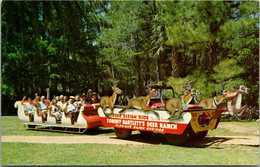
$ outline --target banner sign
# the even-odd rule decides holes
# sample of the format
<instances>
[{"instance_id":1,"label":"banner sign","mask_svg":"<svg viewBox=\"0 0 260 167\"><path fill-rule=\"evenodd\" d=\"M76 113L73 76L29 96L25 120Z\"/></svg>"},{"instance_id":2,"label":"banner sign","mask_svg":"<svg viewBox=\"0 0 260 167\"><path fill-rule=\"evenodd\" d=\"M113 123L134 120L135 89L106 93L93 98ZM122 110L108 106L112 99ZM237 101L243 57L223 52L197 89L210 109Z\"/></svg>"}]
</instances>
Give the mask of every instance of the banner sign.
<instances>
[{"instance_id":1,"label":"banner sign","mask_svg":"<svg viewBox=\"0 0 260 167\"><path fill-rule=\"evenodd\" d=\"M190 113L183 113L183 118L175 121L168 121L168 119L169 115L167 111L162 111L158 112L160 116L161 119L155 118L156 117L154 113L141 110L130 109L121 114L117 113L122 109L119 109L115 108L114 111L113 115L108 118L104 115L103 111L100 107L98 111L98 112L102 122L105 127L113 127L117 128L130 129L144 131L149 131L163 133L178 134L182 134L186 128L191 118L191 117Z\"/></svg>"}]
</instances>

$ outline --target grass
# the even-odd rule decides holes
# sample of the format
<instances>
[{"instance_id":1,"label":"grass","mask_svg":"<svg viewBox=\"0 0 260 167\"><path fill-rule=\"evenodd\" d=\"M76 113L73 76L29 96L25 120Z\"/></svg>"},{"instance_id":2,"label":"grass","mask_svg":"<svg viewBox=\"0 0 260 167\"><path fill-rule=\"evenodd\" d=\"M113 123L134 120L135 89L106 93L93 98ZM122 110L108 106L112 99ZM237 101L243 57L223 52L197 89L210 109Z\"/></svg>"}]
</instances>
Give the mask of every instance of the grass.
<instances>
[{"instance_id":1,"label":"grass","mask_svg":"<svg viewBox=\"0 0 260 167\"><path fill-rule=\"evenodd\" d=\"M2 165L13 165L17 166L34 165L87 165L259 165L259 147L224 145L220 147L200 147L185 146L187 147L172 146L160 141L156 144L148 145L118 145L96 144L45 144L23 143L11 143L5 142L1 143L1 155ZM4 136L12 135L35 136L73 136L79 134L74 134L51 132L26 130L17 116L1 116L1 135ZM218 128L212 131L209 131L209 136L222 136L255 135L253 131L243 132L235 132L222 128ZM234 125L247 128L245 129L259 129L259 122L220 122L220 125ZM99 135L115 135L113 131L108 131L104 134L101 130ZM139 134L136 130L133 134ZM83 135L89 135L88 133Z\"/></svg>"},{"instance_id":2,"label":"grass","mask_svg":"<svg viewBox=\"0 0 260 167\"><path fill-rule=\"evenodd\" d=\"M2 165L17 165L15 166L24 165L258 165L259 150L258 147L240 146L227 146L221 149L213 148L192 148L164 145L148 145L144 146L126 145L89 144L69 144L71 145L46 144L10 143L2 143Z\"/></svg>"}]
</instances>

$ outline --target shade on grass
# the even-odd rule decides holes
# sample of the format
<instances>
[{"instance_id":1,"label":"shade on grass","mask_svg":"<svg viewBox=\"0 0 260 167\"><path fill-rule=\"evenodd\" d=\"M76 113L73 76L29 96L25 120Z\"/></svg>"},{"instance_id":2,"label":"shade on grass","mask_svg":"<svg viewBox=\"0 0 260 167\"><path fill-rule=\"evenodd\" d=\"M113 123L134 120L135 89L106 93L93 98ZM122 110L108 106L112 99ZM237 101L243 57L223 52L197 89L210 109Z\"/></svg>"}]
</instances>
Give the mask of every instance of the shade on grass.
<instances>
[{"instance_id":1,"label":"shade on grass","mask_svg":"<svg viewBox=\"0 0 260 167\"><path fill-rule=\"evenodd\" d=\"M2 143L2 165L81 165L258 165L259 157L258 147L240 146L226 146L220 149L218 148L194 148L165 145L147 145L143 146L129 145L118 145L96 144L67 144L62 145L56 144L39 144L17 143Z\"/></svg>"}]
</instances>

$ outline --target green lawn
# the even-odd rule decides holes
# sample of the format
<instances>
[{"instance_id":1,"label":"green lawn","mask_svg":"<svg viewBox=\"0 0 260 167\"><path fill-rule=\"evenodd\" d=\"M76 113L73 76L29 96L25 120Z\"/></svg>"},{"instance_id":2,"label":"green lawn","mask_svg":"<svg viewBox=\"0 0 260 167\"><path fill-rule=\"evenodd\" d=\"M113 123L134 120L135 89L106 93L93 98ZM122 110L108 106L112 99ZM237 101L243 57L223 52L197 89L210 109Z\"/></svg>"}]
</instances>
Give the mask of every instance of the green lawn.
<instances>
[{"instance_id":1,"label":"green lawn","mask_svg":"<svg viewBox=\"0 0 260 167\"><path fill-rule=\"evenodd\" d=\"M258 165L259 150L258 147L240 146L228 146L222 149L216 148L193 148L164 145L134 146L136 145L118 145L96 144L71 144L67 145L49 144L38 144L16 143L2 143L2 165L81 165Z\"/></svg>"},{"instance_id":2,"label":"green lawn","mask_svg":"<svg viewBox=\"0 0 260 167\"><path fill-rule=\"evenodd\" d=\"M14 165L18 166L25 165L259 165L259 147L248 146L226 145L219 147L218 146L210 147L196 146L198 147L187 146L183 147L177 146L172 146L165 143L161 136L155 134L158 138L160 144L147 145L143 146L135 145L118 145L96 144L44 144L22 143L1 143L1 155L2 165ZM44 136L69 136L77 135L79 134L74 134L26 130L17 116L1 116L1 136L12 135L20 135L29 136L33 135ZM238 133L221 128L216 128L218 129L209 132L209 136L218 135L224 136L241 135L257 135L252 132L242 132ZM247 129L258 128L259 130L259 122L220 122L220 124L231 124L246 127ZM114 132L110 131L102 134L102 129L98 135L114 135ZM138 132L134 132L134 134L138 134ZM133 135L136 137L138 137L138 135ZM91 135L87 133L86 135Z\"/></svg>"}]
</instances>

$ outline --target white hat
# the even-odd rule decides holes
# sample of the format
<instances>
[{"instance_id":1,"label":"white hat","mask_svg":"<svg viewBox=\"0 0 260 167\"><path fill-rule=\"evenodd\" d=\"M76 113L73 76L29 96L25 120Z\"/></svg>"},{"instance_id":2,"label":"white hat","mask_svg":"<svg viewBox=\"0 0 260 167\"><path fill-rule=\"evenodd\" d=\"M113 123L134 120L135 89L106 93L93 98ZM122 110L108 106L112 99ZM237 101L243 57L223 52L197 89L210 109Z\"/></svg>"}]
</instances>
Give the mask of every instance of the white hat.
<instances>
[{"instance_id":1,"label":"white hat","mask_svg":"<svg viewBox=\"0 0 260 167\"><path fill-rule=\"evenodd\" d=\"M45 96L41 96L41 99L45 98Z\"/></svg>"},{"instance_id":2,"label":"white hat","mask_svg":"<svg viewBox=\"0 0 260 167\"><path fill-rule=\"evenodd\" d=\"M75 99L75 97L73 96L68 97L71 99Z\"/></svg>"}]
</instances>

